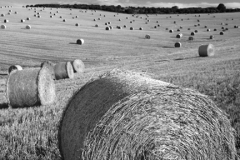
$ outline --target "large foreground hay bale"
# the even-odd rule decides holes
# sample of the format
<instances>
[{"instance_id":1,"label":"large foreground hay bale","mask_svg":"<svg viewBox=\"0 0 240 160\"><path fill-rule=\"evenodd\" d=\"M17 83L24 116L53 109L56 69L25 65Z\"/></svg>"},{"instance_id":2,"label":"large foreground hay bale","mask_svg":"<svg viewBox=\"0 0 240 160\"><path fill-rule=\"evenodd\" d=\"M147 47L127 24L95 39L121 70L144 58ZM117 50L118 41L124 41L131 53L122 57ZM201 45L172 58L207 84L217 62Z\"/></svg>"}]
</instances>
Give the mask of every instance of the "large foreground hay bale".
<instances>
[{"instance_id":1,"label":"large foreground hay bale","mask_svg":"<svg viewBox=\"0 0 240 160\"><path fill-rule=\"evenodd\" d=\"M21 70L16 70L11 72L8 78L7 83L7 97L8 103L11 107L15 108L16 107L28 107L38 105L47 105L52 104L55 100L56 95L55 92L55 85L48 68L44 67L40 68L32 68Z\"/></svg>"},{"instance_id":2,"label":"large foreground hay bale","mask_svg":"<svg viewBox=\"0 0 240 160\"><path fill-rule=\"evenodd\" d=\"M79 59L76 59L70 63L72 64L74 73L83 73L85 69L85 66L83 62Z\"/></svg>"},{"instance_id":3,"label":"large foreground hay bale","mask_svg":"<svg viewBox=\"0 0 240 160\"><path fill-rule=\"evenodd\" d=\"M69 78L72 79L74 78L74 73L73 68L71 62L61 62L57 64L54 67L54 71L56 79L57 80Z\"/></svg>"},{"instance_id":4,"label":"large foreground hay bale","mask_svg":"<svg viewBox=\"0 0 240 160\"><path fill-rule=\"evenodd\" d=\"M13 71L18 70L23 70L23 68L19 65L14 65L10 66L8 70L8 74L9 74Z\"/></svg>"},{"instance_id":5,"label":"large foreground hay bale","mask_svg":"<svg viewBox=\"0 0 240 160\"><path fill-rule=\"evenodd\" d=\"M215 52L215 48L214 45L210 44L206 44L208 45L201 45L198 50L200 58L201 57L203 57L214 56Z\"/></svg>"},{"instance_id":6,"label":"large foreground hay bale","mask_svg":"<svg viewBox=\"0 0 240 160\"><path fill-rule=\"evenodd\" d=\"M98 160L102 159L107 160L153 160L157 159L162 160L198 160L202 159L207 160L212 160L221 159L230 160L234 159L236 155L236 151L233 130L227 117L208 97L190 89L185 89L135 73L124 71L115 70L102 75L97 79L89 82L78 91L70 100L65 110L60 124L59 133L59 147L63 160Z\"/></svg>"}]
</instances>

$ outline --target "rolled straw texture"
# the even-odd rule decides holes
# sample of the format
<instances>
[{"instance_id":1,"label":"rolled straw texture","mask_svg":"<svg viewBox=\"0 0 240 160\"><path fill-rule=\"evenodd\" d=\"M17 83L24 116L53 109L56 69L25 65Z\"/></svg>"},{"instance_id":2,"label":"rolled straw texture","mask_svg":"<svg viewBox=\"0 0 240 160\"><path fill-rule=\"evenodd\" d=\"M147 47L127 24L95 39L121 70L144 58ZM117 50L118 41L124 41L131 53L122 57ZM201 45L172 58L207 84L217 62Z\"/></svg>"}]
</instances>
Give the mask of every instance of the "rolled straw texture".
<instances>
[{"instance_id":1,"label":"rolled straw texture","mask_svg":"<svg viewBox=\"0 0 240 160\"><path fill-rule=\"evenodd\" d=\"M227 117L208 97L190 89L185 89L135 73L128 71L114 70L101 76L97 79L90 81L77 92L69 102L64 112L59 129L59 146L60 152L64 160L73 160L77 159L84 160L155 160L217 160L222 159L227 160L234 159L236 155L235 144L233 130Z\"/></svg>"},{"instance_id":2,"label":"rolled straw texture","mask_svg":"<svg viewBox=\"0 0 240 160\"><path fill-rule=\"evenodd\" d=\"M71 62L60 62L54 66L55 78L57 79L55 80L70 78L70 79L74 78L74 73L73 68Z\"/></svg>"},{"instance_id":3,"label":"rolled straw texture","mask_svg":"<svg viewBox=\"0 0 240 160\"><path fill-rule=\"evenodd\" d=\"M29 107L37 105L46 105L51 104L54 102L55 98L55 85L50 73L48 69L44 67L42 68L32 68L21 70L16 70L11 72L8 78L7 85L7 97L8 103L11 107L15 108L20 107Z\"/></svg>"},{"instance_id":4,"label":"rolled straw texture","mask_svg":"<svg viewBox=\"0 0 240 160\"><path fill-rule=\"evenodd\" d=\"M206 45L201 45L198 50L199 52L199 56L201 57L214 56L215 52L215 48L214 45L210 44Z\"/></svg>"}]
</instances>

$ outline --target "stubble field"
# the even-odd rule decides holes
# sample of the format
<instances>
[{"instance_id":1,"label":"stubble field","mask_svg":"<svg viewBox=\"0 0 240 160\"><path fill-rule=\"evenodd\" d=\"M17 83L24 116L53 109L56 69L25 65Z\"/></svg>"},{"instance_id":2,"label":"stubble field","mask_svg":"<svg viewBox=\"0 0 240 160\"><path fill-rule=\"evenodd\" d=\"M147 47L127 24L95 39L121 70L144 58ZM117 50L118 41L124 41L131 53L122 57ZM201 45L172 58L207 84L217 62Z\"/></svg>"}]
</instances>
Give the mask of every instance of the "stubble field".
<instances>
[{"instance_id":1,"label":"stubble field","mask_svg":"<svg viewBox=\"0 0 240 160\"><path fill-rule=\"evenodd\" d=\"M0 14L5 14L0 20L1 25L6 25L7 29L0 29L0 147L0 159L61 159L58 147L58 125L65 107L70 97L89 80L113 68L121 68L145 73L157 79L185 87L193 88L208 96L222 109L228 113L236 133L237 148L240 155L240 99L240 44L240 28L234 28L235 25L240 25L239 13L210 14L150 15L134 15L111 13L107 12L73 9L55 9L45 8L29 9L31 8L0 8ZM29 108L8 109L5 92L8 66L18 64L25 68L40 66L41 62L48 61L58 62L80 59L84 62L86 69L84 74L75 76L75 78L55 81L56 85L57 100L54 104L47 106L36 106ZM198 46L210 43L216 47L215 56L202 58L198 56ZM191 32L197 30L193 41L188 40ZM85 40L84 45L77 45L76 40L81 38ZM182 48L174 48L175 42L182 42ZM219 34L223 27L228 29L223 36ZM179 39L175 37L179 33L183 33L183 37ZM106 31L105 26L113 26L112 30ZM31 18L23 23L19 21L28 17ZM26 25L31 25L31 30L25 29ZM152 39L145 39L146 34L150 35ZM8 19L9 23L3 23L4 19ZM214 35L215 39L209 39L210 35ZM146 24L146 18L151 21ZM41 18L35 17L39 13ZM170 29L175 31L169 34ZM115 27L121 26L122 30ZM111 21L109 25L104 24ZM9 10L13 11L8 15ZM79 22L79 26L74 25ZM95 27L96 23L100 27ZM134 30L129 29L134 26ZM139 30L140 26L144 30ZM207 32L208 27L211 31Z\"/></svg>"}]
</instances>

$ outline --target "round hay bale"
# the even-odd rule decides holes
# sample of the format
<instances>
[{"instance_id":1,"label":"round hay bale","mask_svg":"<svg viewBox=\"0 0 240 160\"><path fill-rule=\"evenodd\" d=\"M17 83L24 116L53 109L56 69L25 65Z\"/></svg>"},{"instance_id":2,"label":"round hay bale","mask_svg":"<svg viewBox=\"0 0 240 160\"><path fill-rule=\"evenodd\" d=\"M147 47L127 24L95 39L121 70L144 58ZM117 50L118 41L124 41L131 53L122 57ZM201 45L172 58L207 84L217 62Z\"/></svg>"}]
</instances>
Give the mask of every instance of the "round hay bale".
<instances>
[{"instance_id":1,"label":"round hay bale","mask_svg":"<svg viewBox=\"0 0 240 160\"><path fill-rule=\"evenodd\" d=\"M128 26L125 25L122 27L126 28Z\"/></svg>"},{"instance_id":2,"label":"round hay bale","mask_svg":"<svg viewBox=\"0 0 240 160\"><path fill-rule=\"evenodd\" d=\"M14 65L10 66L8 70L8 74L10 74L12 71L17 70L22 70L23 68L19 65Z\"/></svg>"},{"instance_id":3,"label":"round hay bale","mask_svg":"<svg viewBox=\"0 0 240 160\"><path fill-rule=\"evenodd\" d=\"M53 16L50 16L51 19Z\"/></svg>"},{"instance_id":4,"label":"round hay bale","mask_svg":"<svg viewBox=\"0 0 240 160\"><path fill-rule=\"evenodd\" d=\"M208 29L206 30L209 32L212 30Z\"/></svg>"},{"instance_id":5,"label":"round hay bale","mask_svg":"<svg viewBox=\"0 0 240 160\"><path fill-rule=\"evenodd\" d=\"M196 33L198 33L198 30L193 31Z\"/></svg>"},{"instance_id":6,"label":"round hay bale","mask_svg":"<svg viewBox=\"0 0 240 160\"><path fill-rule=\"evenodd\" d=\"M173 33L173 30L169 30L169 33Z\"/></svg>"},{"instance_id":7,"label":"round hay bale","mask_svg":"<svg viewBox=\"0 0 240 160\"><path fill-rule=\"evenodd\" d=\"M57 63L54 67L54 71L56 79L57 80L69 78L72 79L74 78L74 73L73 68L71 62L61 62Z\"/></svg>"},{"instance_id":8,"label":"round hay bale","mask_svg":"<svg viewBox=\"0 0 240 160\"><path fill-rule=\"evenodd\" d=\"M215 48L214 45L210 44L206 45L201 45L198 50L200 58L201 57L205 57L214 56L215 52Z\"/></svg>"},{"instance_id":9,"label":"round hay bale","mask_svg":"<svg viewBox=\"0 0 240 160\"><path fill-rule=\"evenodd\" d=\"M111 24L111 22L108 22L108 24Z\"/></svg>"},{"instance_id":10,"label":"round hay bale","mask_svg":"<svg viewBox=\"0 0 240 160\"><path fill-rule=\"evenodd\" d=\"M25 20L23 19L21 19L21 23L25 22Z\"/></svg>"},{"instance_id":11,"label":"round hay bale","mask_svg":"<svg viewBox=\"0 0 240 160\"><path fill-rule=\"evenodd\" d=\"M184 34L180 33L176 35L176 38L182 38L184 36L182 35Z\"/></svg>"},{"instance_id":12,"label":"round hay bale","mask_svg":"<svg viewBox=\"0 0 240 160\"><path fill-rule=\"evenodd\" d=\"M179 48L183 45L179 42L176 42L174 46L177 48Z\"/></svg>"},{"instance_id":13,"label":"round hay bale","mask_svg":"<svg viewBox=\"0 0 240 160\"><path fill-rule=\"evenodd\" d=\"M188 40L192 41L193 39L194 41L194 37L189 37Z\"/></svg>"},{"instance_id":14,"label":"round hay bale","mask_svg":"<svg viewBox=\"0 0 240 160\"><path fill-rule=\"evenodd\" d=\"M110 30L112 30L114 28L111 26L109 26Z\"/></svg>"},{"instance_id":15,"label":"round hay bale","mask_svg":"<svg viewBox=\"0 0 240 160\"><path fill-rule=\"evenodd\" d=\"M31 27L32 26L28 25L27 24L26 29L31 29Z\"/></svg>"},{"instance_id":16,"label":"round hay bale","mask_svg":"<svg viewBox=\"0 0 240 160\"><path fill-rule=\"evenodd\" d=\"M92 20L95 21L96 21L96 19Z\"/></svg>"},{"instance_id":17,"label":"round hay bale","mask_svg":"<svg viewBox=\"0 0 240 160\"><path fill-rule=\"evenodd\" d=\"M76 22L75 26L79 26L78 22L77 24Z\"/></svg>"},{"instance_id":18,"label":"round hay bale","mask_svg":"<svg viewBox=\"0 0 240 160\"><path fill-rule=\"evenodd\" d=\"M191 35L194 36L195 34L195 32L191 32Z\"/></svg>"},{"instance_id":19,"label":"round hay bale","mask_svg":"<svg viewBox=\"0 0 240 160\"><path fill-rule=\"evenodd\" d=\"M176 86L135 73L128 71L113 70L113 71L106 73L98 78L89 82L78 91L69 101L63 113L59 128L58 136L59 148L61 155L64 160L98 160L102 158L112 160L123 160L127 159L136 160L153 160L157 159L166 160L175 159L182 160L205 159L211 160L216 159L234 159L237 155L235 146L234 133L227 115L223 112L214 104L210 98L191 89L187 89Z\"/></svg>"},{"instance_id":20,"label":"round hay bale","mask_svg":"<svg viewBox=\"0 0 240 160\"><path fill-rule=\"evenodd\" d=\"M217 31L217 29L214 29L214 31Z\"/></svg>"},{"instance_id":21,"label":"round hay bale","mask_svg":"<svg viewBox=\"0 0 240 160\"><path fill-rule=\"evenodd\" d=\"M212 35L211 34L210 39L214 39L214 35Z\"/></svg>"},{"instance_id":22,"label":"round hay bale","mask_svg":"<svg viewBox=\"0 0 240 160\"><path fill-rule=\"evenodd\" d=\"M63 19L63 22L66 22L66 19Z\"/></svg>"},{"instance_id":23,"label":"round hay bale","mask_svg":"<svg viewBox=\"0 0 240 160\"><path fill-rule=\"evenodd\" d=\"M150 39L150 35L147 34L145 37L146 39Z\"/></svg>"},{"instance_id":24,"label":"round hay bale","mask_svg":"<svg viewBox=\"0 0 240 160\"><path fill-rule=\"evenodd\" d=\"M154 26L155 30L157 27L158 26Z\"/></svg>"},{"instance_id":25,"label":"round hay bale","mask_svg":"<svg viewBox=\"0 0 240 160\"><path fill-rule=\"evenodd\" d=\"M52 104L55 100L56 95L55 90L55 86L54 81L51 76L51 74L48 68L47 67L43 67L41 68L32 68L21 70L16 70L11 72L8 78L7 83L7 98L9 106L14 107L12 108L21 107L27 107L39 105L47 105Z\"/></svg>"},{"instance_id":26,"label":"round hay bale","mask_svg":"<svg viewBox=\"0 0 240 160\"><path fill-rule=\"evenodd\" d=\"M1 17L4 17L6 15L2 14L1 13Z\"/></svg>"},{"instance_id":27,"label":"round hay bale","mask_svg":"<svg viewBox=\"0 0 240 160\"><path fill-rule=\"evenodd\" d=\"M95 27L99 27L98 23L97 25L96 23Z\"/></svg>"},{"instance_id":28,"label":"round hay bale","mask_svg":"<svg viewBox=\"0 0 240 160\"><path fill-rule=\"evenodd\" d=\"M8 23L10 21L8 19L4 19L4 23Z\"/></svg>"},{"instance_id":29,"label":"round hay bale","mask_svg":"<svg viewBox=\"0 0 240 160\"><path fill-rule=\"evenodd\" d=\"M224 35L224 32L220 32L220 35Z\"/></svg>"},{"instance_id":30,"label":"round hay bale","mask_svg":"<svg viewBox=\"0 0 240 160\"><path fill-rule=\"evenodd\" d=\"M79 59L76 59L70 63L72 64L74 73L83 73L85 69L85 66L83 62Z\"/></svg>"},{"instance_id":31,"label":"round hay bale","mask_svg":"<svg viewBox=\"0 0 240 160\"><path fill-rule=\"evenodd\" d=\"M29 21L31 19L28 17L25 19Z\"/></svg>"},{"instance_id":32,"label":"round hay bale","mask_svg":"<svg viewBox=\"0 0 240 160\"><path fill-rule=\"evenodd\" d=\"M110 28L108 27L106 27L105 30L110 30Z\"/></svg>"},{"instance_id":33,"label":"round hay bale","mask_svg":"<svg viewBox=\"0 0 240 160\"><path fill-rule=\"evenodd\" d=\"M6 29L6 25L1 25L1 29Z\"/></svg>"},{"instance_id":34,"label":"round hay bale","mask_svg":"<svg viewBox=\"0 0 240 160\"><path fill-rule=\"evenodd\" d=\"M134 30L134 28L132 27L130 27L130 30Z\"/></svg>"},{"instance_id":35,"label":"round hay bale","mask_svg":"<svg viewBox=\"0 0 240 160\"><path fill-rule=\"evenodd\" d=\"M140 26L139 30L143 30L142 26L141 28Z\"/></svg>"},{"instance_id":36,"label":"round hay bale","mask_svg":"<svg viewBox=\"0 0 240 160\"><path fill-rule=\"evenodd\" d=\"M165 29L168 30L168 28Z\"/></svg>"},{"instance_id":37,"label":"round hay bale","mask_svg":"<svg viewBox=\"0 0 240 160\"><path fill-rule=\"evenodd\" d=\"M98 18L98 20L101 20L101 18Z\"/></svg>"},{"instance_id":38,"label":"round hay bale","mask_svg":"<svg viewBox=\"0 0 240 160\"><path fill-rule=\"evenodd\" d=\"M78 39L76 42L76 44L83 45L84 43L84 39Z\"/></svg>"}]
</instances>

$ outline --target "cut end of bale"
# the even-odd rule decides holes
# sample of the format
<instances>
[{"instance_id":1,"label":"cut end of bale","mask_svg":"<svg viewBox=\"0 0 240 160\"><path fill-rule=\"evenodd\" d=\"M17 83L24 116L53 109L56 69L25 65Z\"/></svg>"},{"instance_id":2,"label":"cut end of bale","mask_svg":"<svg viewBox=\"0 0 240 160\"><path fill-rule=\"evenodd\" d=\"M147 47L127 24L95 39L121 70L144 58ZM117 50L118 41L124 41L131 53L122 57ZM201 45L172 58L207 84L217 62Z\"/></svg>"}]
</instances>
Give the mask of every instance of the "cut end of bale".
<instances>
[{"instance_id":1,"label":"cut end of bale","mask_svg":"<svg viewBox=\"0 0 240 160\"><path fill-rule=\"evenodd\" d=\"M74 59L76 60L72 61L72 65L73 67L74 73L83 73L85 69L85 66L83 62L79 59Z\"/></svg>"},{"instance_id":2,"label":"cut end of bale","mask_svg":"<svg viewBox=\"0 0 240 160\"><path fill-rule=\"evenodd\" d=\"M38 78L38 89L39 97L41 105L49 105L55 102L56 96L55 85L54 80L52 74L52 70L49 66L45 65L43 65L39 73Z\"/></svg>"}]
</instances>

